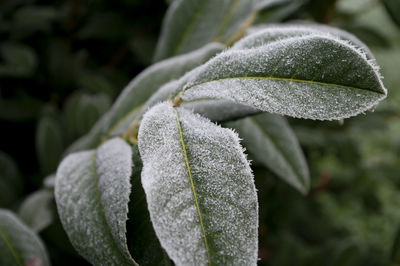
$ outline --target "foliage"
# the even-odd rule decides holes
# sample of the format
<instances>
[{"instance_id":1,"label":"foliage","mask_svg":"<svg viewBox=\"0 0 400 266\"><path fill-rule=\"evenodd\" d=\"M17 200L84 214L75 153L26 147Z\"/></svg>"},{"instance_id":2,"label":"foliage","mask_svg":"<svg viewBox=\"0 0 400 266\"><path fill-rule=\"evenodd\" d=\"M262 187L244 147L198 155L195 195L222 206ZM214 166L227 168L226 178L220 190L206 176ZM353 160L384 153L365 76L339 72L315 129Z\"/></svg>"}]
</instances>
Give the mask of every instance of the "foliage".
<instances>
[{"instance_id":1,"label":"foliage","mask_svg":"<svg viewBox=\"0 0 400 266\"><path fill-rule=\"evenodd\" d=\"M157 1L86 2L82 1L9 0L0 5L0 34L5 41L0 43L0 78L1 82L0 121L5 132L1 146L0 208L0 224L1 265L69 265L75 263L101 265L204 265L395 265L399 263L400 185L399 92L400 81L397 70L400 60L398 3L394 1L241 0L235 1L187 0ZM389 98L376 106L385 96L389 87Z\"/></svg>"}]
</instances>

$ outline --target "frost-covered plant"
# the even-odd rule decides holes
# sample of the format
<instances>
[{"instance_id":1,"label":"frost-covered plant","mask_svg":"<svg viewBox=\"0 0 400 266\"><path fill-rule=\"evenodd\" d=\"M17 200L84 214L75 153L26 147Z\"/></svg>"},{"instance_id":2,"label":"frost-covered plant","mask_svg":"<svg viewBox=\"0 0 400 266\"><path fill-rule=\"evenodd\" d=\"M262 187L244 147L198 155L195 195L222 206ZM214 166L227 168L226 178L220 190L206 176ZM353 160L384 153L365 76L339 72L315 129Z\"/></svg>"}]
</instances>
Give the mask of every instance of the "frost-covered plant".
<instances>
[{"instance_id":1,"label":"frost-covered plant","mask_svg":"<svg viewBox=\"0 0 400 266\"><path fill-rule=\"evenodd\" d=\"M77 251L94 265L142 265L170 264L169 258L177 265L257 265L258 201L251 168L239 139L254 159L268 167L284 180L304 194L308 193L309 185L308 169L299 145L284 116L322 120L340 120L365 112L387 96L372 55L366 46L350 34L330 27L317 25L260 25L247 30L255 16L256 1L220 1L217 9L215 1L174 0L168 11L156 51L155 63L136 77L124 90L109 112L97 122L91 132L72 146L57 171L55 193L58 210L64 228Z\"/></svg>"}]
</instances>

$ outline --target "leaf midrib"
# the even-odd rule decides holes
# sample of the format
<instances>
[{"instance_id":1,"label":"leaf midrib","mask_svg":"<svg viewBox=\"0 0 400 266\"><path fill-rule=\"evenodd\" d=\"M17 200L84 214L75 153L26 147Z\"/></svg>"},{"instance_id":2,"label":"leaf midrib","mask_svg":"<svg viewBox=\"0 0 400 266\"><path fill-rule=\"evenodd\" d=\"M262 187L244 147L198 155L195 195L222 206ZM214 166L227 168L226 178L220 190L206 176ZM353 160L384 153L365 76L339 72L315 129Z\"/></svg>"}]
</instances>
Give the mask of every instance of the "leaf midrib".
<instances>
[{"instance_id":1,"label":"leaf midrib","mask_svg":"<svg viewBox=\"0 0 400 266\"><path fill-rule=\"evenodd\" d=\"M207 240L206 233L203 221L202 212L201 212L197 197L196 189L195 188L188 157L186 146L184 139L183 133L179 116L178 112L174 107L174 112L176 116L176 120L179 134L179 140L182 146L183 154L184 154L185 164L190 182L191 188L193 195L197 211L198 212L200 225L202 230L204 243L209 264L211 263L210 253Z\"/></svg>"},{"instance_id":2,"label":"leaf midrib","mask_svg":"<svg viewBox=\"0 0 400 266\"><path fill-rule=\"evenodd\" d=\"M212 82L222 81L232 79L261 79L277 81L293 82L300 83L307 83L315 85L328 86L332 86L341 88L359 90L373 92L384 95L386 95L384 92L367 89L356 87L332 83L323 82L311 80L305 80L290 78L273 77L253 76L237 76L233 77L229 77L216 79L203 82L192 85L183 89L183 92L187 92L186 91L201 85Z\"/></svg>"},{"instance_id":3,"label":"leaf midrib","mask_svg":"<svg viewBox=\"0 0 400 266\"><path fill-rule=\"evenodd\" d=\"M14 248L12 244L9 240L7 236L4 232L2 228L0 228L0 235L2 239L3 239L10 250L14 258L18 265L23 266L25 265L22 262L21 258L18 254L16 250Z\"/></svg>"}]
</instances>

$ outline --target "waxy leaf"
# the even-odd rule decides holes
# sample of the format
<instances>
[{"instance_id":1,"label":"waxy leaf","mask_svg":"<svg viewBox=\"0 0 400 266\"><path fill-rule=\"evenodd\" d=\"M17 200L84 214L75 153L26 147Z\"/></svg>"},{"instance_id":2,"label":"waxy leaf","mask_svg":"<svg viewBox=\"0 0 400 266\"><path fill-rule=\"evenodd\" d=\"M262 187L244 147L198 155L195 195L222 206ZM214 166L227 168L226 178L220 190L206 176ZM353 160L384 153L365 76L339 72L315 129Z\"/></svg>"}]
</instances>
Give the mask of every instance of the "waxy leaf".
<instances>
[{"instance_id":1,"label":"waxy leaf","mask_svg":"<svg viewBox=\"0 0 400 266\"><path fill-rule=\"evenodd\" d=\"M286 120L280 116L272 114L264 113L233 122L227 123L226 126L235 129L243 140L243 144L256 162L263 164L276 174L281 178L304 194L308 192L310 184L308 167L296 137Z\"/></svg>"},{"instance_id":2,"label":"waxy leaf","mask_svg":"<svg viewBox=\"0 0 400 266\"><path fill-rule=\"evenodd\" d=\"M50 225L54 218L53 215L54 215L53 210L51 204L53 200L53 192L48 190L43 189L35 192L27 197L23 202L18 210L18 214L21 219L35 232L39 232L45 228Z\"/></svg>"},{"instance_id":3,"label":"waxy leaf","mask_svg":"<svg viewBox=\"0 0 400 266\"><path fill-rule=\"evenodd\" d=\"M14 266L32 265L45 266L50 265L46 250L42 242L36 234L19 220L12 212L4 209L0 209L0 265Z\"/></svg>"},{"instance_id":4,"label":"waxy leaf","mask_svg":"<svg viewBox=\"0 0 400 266\"><path fill-rule=\"evenodd\" d=\"M207 98L228 100L253 107L264 111L301 118L324 120L337 120L353 116L366 111L386 97L386 90L383 85L377 68L372 61L367 59L364 52L354 47L348 42L330 36L316 35L308 35L301 37L288 38L249 49L231 49L215 57L202 66L186 74L176 85L177 91L181 91L183 101L189 102Z\"/></svg>"},{"instance_id":5,"label":"waxy leaf","mask_svg":"<svg viewBox=\"0 0 400 266\"><path fill-rule=\"evenodd\" d=\"M90 132L76 142L68 149L68 153L85 149L95 148L100 142L102 137L126 130L134 119L138 116L142 104L146 102L151 96L155 92L165 83L180 77L190 70L202 64L219 52L225 47L217 43L212 43L190 53L178 56L165 60L153 65L146 69L137 76L127 85L111 108L109 112L104 115L94 126Z\"/></svg>"},{"instance_id":6,"label":"waxy leaf","mask_svg":"<svg viewBox=\"0 0 400 266\"><path fill-rule=\"evenodd\" d=\"M132 152L130 146L120 139L111 139L94 151L88 151L72 154L65 158L57 170L55 193L59 216L72 244L79 253L94 265L136 265L129 253L126 242L126 225L130 187L130 178L132 171Z\"/></svg>"},{"instance_id":7,"label":"waxy leaf","mask_svg":"<svg viewBox=\"0 0 400 266\"><path fill-rule=\"evenodd\" d=\"M64 147L63 130L60 121L53 117L49 116L44 116L39 120L36 132L36 150L38 159L42 170L45 174L49 174L55 171L60 160Z\"/></svg>"},{"instance_id":8,"label":"waxy leaf","mask_svg":"<svg viewBox=\"0 0 400 266\"><path fill-rule=\"evenodd\" d=\"M257 253L258 202L252 173L236 134L232 130L219 127L208 120L183 108L173 108L171 103L162 103L149 110L144 117L139 130L139 149L143 162L142 181L153 226L162 246L176 265L256 265Z\"/></svg>"},{"instance_id":9,"label":"waxy leaf","mask_svg":"<svg viewBox=\"0 0 400 266\"><path fill-rule=\"evenodd\" d=\"M171 3L164 20L161 33L157 46L154 61L158 61L162 59L181 54L186 53L199 48L208 43L215 41L219 41L225 43L230 43L240 36L244 31L250 25L254 18L254 9L256 2L255 0L226 0L222 1L206 0L178 0Z\"/></svg>"}]
</instances>

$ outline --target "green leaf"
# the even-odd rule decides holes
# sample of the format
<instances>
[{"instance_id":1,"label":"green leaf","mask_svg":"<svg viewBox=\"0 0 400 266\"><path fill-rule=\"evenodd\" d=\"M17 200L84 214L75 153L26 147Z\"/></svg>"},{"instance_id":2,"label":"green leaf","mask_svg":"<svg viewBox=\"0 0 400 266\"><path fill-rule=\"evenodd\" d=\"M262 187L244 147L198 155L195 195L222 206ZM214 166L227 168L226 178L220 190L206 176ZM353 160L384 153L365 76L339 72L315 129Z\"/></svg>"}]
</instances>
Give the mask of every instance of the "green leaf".
<instances>
[{"instance_id":1,"label":"green leaf","mask_svg":"<svg viewBox=\"0 0 400 266\"><path fill-rule=\"evenodd\" d=\"M163 84L171 80L179 78L188 71L205 62L216 54L222 51L224 47L220 44L215 43L211 43L197 50L187 54L168 59L153 65L146 69L133 79L124 89L108 113L101 118L94 126L90 132L68 149L69 153L75 151L92 148L96 147L104 136L111 135L126 130L139 113L142 104L148 100L154 92L158 90Z\"/></svg>"},{"instance_id":2,"label":"green leaf","mask_svg":"<svg viewBox=\"0 0 400 266\"><path fill-rule=\"evenodd\" d=\"M17 32L22 30L37 31L41 30L42 31L46 31L50 30L51 23L57 16L57 10L51 7L47 6L26 6L17 10L14 15L13 19L13 23L17 30L14 30Z\"/></svg>"},{"instance_id":3,"label":"green leaf","mask_svg":"<svg viewBox=\"0 0 400 266\"><path fill-rule=\"evenodd\" d=\"M294 14L298 13L300 9L304 6L307 1L303 0L295 0L297 1L289 0L259 0L255 8L258 12L257 18L255 22L257 24L262 23L281 22L289 20Z\"/></svg>"},{"instance_id":4,"label":"green leaf","mask_svg":"<svg viewBox=\"0 0 400 266\"><path fill-rule=\"evenodd\" d=\"M7 154L0 151L0 207L10 207L16 202L20 195L22 191L22 182L20 174L16 164L14 160Z\"/></svg>"},{"instance_id":5,"label":"green leaf","mask_svg":"<svg viewBox=\"0 0 400 266\"><path fill-rule=\"evenodd\" d=\"M377 67L372 60L367 59L364 52L345 41L326 35L308 35L301 37L287 38L254 48L244 49L231 49L218 55L202 66L195 69L188 73L175 84L177 95L180 91L181 99L187 102L210 98L228 100L253 107L264 111L301 118L324 120L337 120L353 116L366 111L386 97L387 92L383 85Z\"/></svg>"},{"instance_id":6,"label":"green leaf","mask_svg":"<svg viewBox=\"0 0 400 266\"><path fill-rule=\"evenodd\" d=\"M63 131L59 120L49 116L44 116L39 120L36 132L36 150L38 158L42 171L46 174L48 174L55 171L60 160L64 148Z\"/></svg>"},{"instance_id":7,"label":"green leaf","mask_svg":"<svg viewBox=\"0 0 400 266\"><path fill-rule=\"evenodd\" d=\"M268 9L279 6L286 5L290 2L292 1L290 0L257 0L257 3L255 7L256 10L261 10Z\"/></svg>"},{"instance_id":8,"label":"green leaf","mask_svg":"<svg viewBox=\"0 0 400 266\"><path fill-rule=\"evenodd\" d=\"M226 126L235 129L243 140L243 144L253 157L255 161L260 163L267 167L281 178L304 194L308 192L310 183L309 176L309 171L303 154L296 137L285 119L280 116L272 114L264 113L233 122L227 123Z\"/></svg>"},{"instance_id":9,"label":"green leaf","mask_svg":"<svg viewBox=\"0 0 400 266\"><path fill-rule=\"evenodd\" d=\"M0 265L14 266L37 265L46 266L50 264L44 245L37 235L25 225L11 212L4 209L0 209Z\"/></svg>"},{"instance_id":10,"label":"green leaf","mask_svg":"<svg viewBox=\"0 0 400 266\"><path fill-rule=\"evenodd\" d=\"M26 77L31 76L34 72L36 68L37 64L37 57L33 49L29 46L17 43L5 43L1 45L0 50L2 56L4 60L4 64L0 64L0 76L21 77Z\"/></svg>"},{"instance_id":11,"label":"green leaf","mask_svg":"<svg viewBox=\"0 0 400 266\"><path fill-rule=\"evenodd\" d=\"M110 109L111 104L111 100L109 96L105 94L100 94L90 95L84 94L79 98L79 102L78 102L75 120L76 128L79 136L80 136L88 132L98 119Z\"/></svg>"},{"instance_id":12,"label":"green leaf","mask_svg":"<svg viewBox=\"0 0 400 266\"><path fill-rule=\"evenodd\" d=\"M156 233L162 245L176 265L256 265L257 260L258 208L257 197L252 173L236 134L232 130L219 127L208 120L183 108L173 108L171 103L162 103L149 110L143 118L139 132L139 148L143 164L141 181L145 192L152 223Z\"/></svg>"},{"instance_id":13,"label":"green leaf","mask_svg":"<svg viewBox=\"0 0 400 266\"><path fill-rule=\"evenodd\" d=\"M18 211L18 215L22 220L27 225L35 232L39 232L45 228L50 225L54 218L53 210L50 205L53 199L53 195L52 191L46 190L39 190L28 196L23 202L20 207Z\"/></svg>"},{"instance_id":14,"label":"green leaf","mask_svg":"<svg viewBox=\"0 0 400 266\"><path fill-rule=\"evenodd\" d=\"M103 75L93 73L86 71L81 72L83 73L79 73L78 81L80 86L84 89L86 89L93 93L104 93L111 96L113 93L114 89L112 85Z\"/></svg>"},{"instance_id":15,"label":"green leaf","mask_svg":"<svg viewBox=\"0 0 400 266\"><path fill-rule=\"evenodd\" d=\"M397 0L383 0L383 3L386 9L393 21L394 22L399 26L400 26L400 2Z\"/></svg>"},{"instance_id":16,"label":"green leaf","mask_svg":"<svg viewBox=\"0 0 400 266\"><path fill-rule=\"evenodd\" d=\"M95 265L136 265L129 253L126 242L126 225L130 187L130 178L132 171L132 152L130 146L120 139L111 139L94 151L88 151L72 154L65 158L59 167L56 176L55 195L59 216L73 246L83 257Z\"/></svg>"},{"instance_id":17,"label":"green leaf","mask_svg":"<svg viewBox=\"0 0 400 266\"><path fill-rule=\"evenodd\" d=\"M178 0L171 3L164 20L161 33L157 46L154 59L156 61L195 50L210 42L219 41L228 44L232 42L243 29L250 25L254 17L254 12L255 0L231 0L214 2L214 0Z\"/></svg>"},{"instance_id":18,"label":"green leaf","mask_svg":"<svg viewBox=\"0 0 400 266\"><path fill-rule=\"evenodd\" d=\"M130 196L128 217L127 226L127 237L129 250L139 265L173 265L169 258L164 249L162 248L151 223L146 201L146 196L141 183L140 176L142 169L142 163L137 145L132 148L134 166L131 180L132 186L132 191Z\"/></svg>"}]
</instances>

